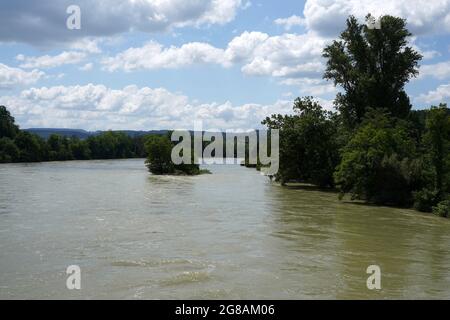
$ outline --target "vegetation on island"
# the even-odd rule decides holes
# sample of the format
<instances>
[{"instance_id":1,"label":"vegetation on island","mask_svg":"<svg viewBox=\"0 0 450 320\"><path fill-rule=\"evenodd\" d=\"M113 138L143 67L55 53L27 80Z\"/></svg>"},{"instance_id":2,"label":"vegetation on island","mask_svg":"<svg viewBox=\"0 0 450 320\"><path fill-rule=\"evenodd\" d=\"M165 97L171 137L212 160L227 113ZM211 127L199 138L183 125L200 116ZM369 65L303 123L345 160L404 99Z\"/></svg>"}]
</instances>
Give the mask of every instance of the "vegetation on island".
<instances>
[{"instance_id":1,"label":"vegetation on island","mask_svg":"<svg viewBox=\"0 0 450 320\"><path fill-rule=\"evenodd\" d=\"M347 26L340 38L325 48L323 56L328 60L324 78L333 81L340 89L334 102L337 112L326 111L312 96L295 99L292 115L273 115L262 122L270 129L280 129L280 169L275 179L283 184L294 182L310 183L323 187L337 187L342 196L349 193L352 200L363 200L369 203L407 207L414 206L418 211L433 212L440 216L450 216L450 111L445 103L426 110L414 111L404 88L407 82L418 75L418 66L422 56L407 44L411 34L406 28L406 21L398 17L385 16L381 18L381 29L371 29L351 16L347 21Z\"/></svg>"},{"instance_id":2,"label":"vegetation on island","mask_svg":"<svg viewBox=\"0 0 450 320\"><path fill-rule=\"evenodd\" d=\"M190 164L183 163L179 164L172 163L172 150L175 144L170 140L170 132L166 135L156 135L148 137L145 144L145 149L148 155L146 162L146 165L151 173L158 175L196 175L210 173L208 170L200 169L199 164L194 164L195 154L192 147L191 154L192 160Z\"/></svg>"}]
</instances>

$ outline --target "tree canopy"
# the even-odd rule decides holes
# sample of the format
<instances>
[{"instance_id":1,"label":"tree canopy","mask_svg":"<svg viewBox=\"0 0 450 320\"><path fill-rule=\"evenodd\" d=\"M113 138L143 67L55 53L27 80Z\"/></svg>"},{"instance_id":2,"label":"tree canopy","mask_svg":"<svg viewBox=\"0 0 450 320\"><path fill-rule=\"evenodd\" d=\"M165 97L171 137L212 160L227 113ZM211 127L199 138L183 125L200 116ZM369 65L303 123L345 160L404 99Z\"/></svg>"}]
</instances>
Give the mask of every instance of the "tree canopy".
<instances>
[{"instance_id":1,"label":"tree canopy","mask_svg":"<svg viewBox=\"0 0 450 320\"><path fill-rule=\"evenodd\" d=\"M380 29L370 28L365 24L360 24L355 17L351 16L348 20L346 29L341 33L340 38L324 49L323 56L328 60L324 78L333 81L335 85L343 88L343 93L338 94L335 101L335 105L342 115L347 126L353 128L360 123L369 109L386 109L392 116L402 118L407 117L411 108L410 101L404 89L406 83L413 77L418 76L418 64L423 57L408 44L408 39L412 34L407 30L405 19L389 16L380 17ZM368 15L368 20L372 16Z\"/></svg>"}]
</instances>

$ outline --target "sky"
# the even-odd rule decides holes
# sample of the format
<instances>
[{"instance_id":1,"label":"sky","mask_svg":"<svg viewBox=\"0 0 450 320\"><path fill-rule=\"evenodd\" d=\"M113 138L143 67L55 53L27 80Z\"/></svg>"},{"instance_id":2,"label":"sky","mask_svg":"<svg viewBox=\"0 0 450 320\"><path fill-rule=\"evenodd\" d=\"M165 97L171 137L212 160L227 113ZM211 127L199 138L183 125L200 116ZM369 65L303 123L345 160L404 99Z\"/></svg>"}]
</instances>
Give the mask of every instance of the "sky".
<instances>
[{"instance_id":1,"label":"sky","mask_svg":"<svg viewBox=\"0 0 450 320\"><path fill-rule=\"evenodd\" d=\"M0 105L5 105L22 128L72 128L90 130L121 130L192 129L195 122L201 121L205 130L247 130L261 127L260 121L273 113L290 113L294 98L301 96L314 96L324 108L333 110L333 100L339 89L322 78L326 63L322 57L322 49L340 34L349 15L355 15L362 23L369 12L376 17L388 14L405 18L412 33L410 44L424 56L418 77L410 81L406 88L415 110L450 101L450 0L185 0L16 0L0 2ZM74 23L73 11L66 11L72 4L80 8L80 28L68 28L67 21Z\"/></svg>"}]
</instances>

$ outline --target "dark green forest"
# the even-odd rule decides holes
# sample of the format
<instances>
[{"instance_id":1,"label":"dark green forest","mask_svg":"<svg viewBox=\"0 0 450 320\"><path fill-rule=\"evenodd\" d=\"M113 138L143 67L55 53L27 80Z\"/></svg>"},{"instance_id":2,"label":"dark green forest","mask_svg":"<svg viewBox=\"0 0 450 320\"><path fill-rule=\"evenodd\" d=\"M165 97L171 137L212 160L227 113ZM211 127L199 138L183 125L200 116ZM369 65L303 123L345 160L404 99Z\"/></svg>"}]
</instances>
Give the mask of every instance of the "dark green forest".
<instances>
[{"instance_id":1,"label":"dark green forest","mask_svg":"<svg viewBox=\"0 0 450 320\"><path fill-rule=\"evenodd\" d=\"M53 134L46 140L37 135L19 129L9 111L4 106L0 106L0 163L17 162L31 162L54 161L77 160L104 159L141 158L146 156L144 145L146 137L142 136L131 137L124 132L112 131L104 132L86 139L80 139L76 137L69 137Z\"/></svg>"}]
</instances>

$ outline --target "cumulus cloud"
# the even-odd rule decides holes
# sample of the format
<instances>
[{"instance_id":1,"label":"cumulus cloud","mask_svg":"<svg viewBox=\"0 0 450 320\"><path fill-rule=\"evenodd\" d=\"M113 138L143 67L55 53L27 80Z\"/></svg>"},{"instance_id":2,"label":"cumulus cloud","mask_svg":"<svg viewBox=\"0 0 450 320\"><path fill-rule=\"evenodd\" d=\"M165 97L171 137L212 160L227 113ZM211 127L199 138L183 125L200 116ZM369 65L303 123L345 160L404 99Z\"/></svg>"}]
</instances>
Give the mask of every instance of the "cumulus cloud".
<instances>
[{"instance_id":1,"label":"cumulus cloud","mask_svg":"<svg viewBox=\"0 0 450 320\"><path fill-rule=\"evenodd\" d=\"M29 57L22 54L18 55L16 59L21 62L20 67L28 69L35 68L39 68L41 69L58 67L63 65L72 64L77 64L86 58L87 54L83 52L69 51L65 51L60 54L53 56L47 55L36 57Z\"/></svg>"},{"instance_id":2,"label":"cumulus cloud","mask_svg":"<svg viewBox=\"0 0 450 320\"><path fill-rule=\"evenodd\" d=\"M287 30L289 31L292 27L297 26L304 26L305 24L305 19L300 17L301 16L293 15L287 18L279 18L274 21L275 24L282 26Z\"/></svg>"},{"instance_id":3,"label":"cumulus cloud","mask_svg":"<svg viewBox=\"0 0 450 320\"><path fill-rule=\"evenodd\" d=\"M45 73L36 69L28 72L21 69L17 68L10 67L4 64L0 63L0 89L9 89L18 86L28 85L32 84L36 82L45 75Z\"/></svg>"},{"instance_id":4,"label":"cumulus cloud","mask_svg":"<svg viewBox=\"0 0 450 320\"><path fill-rule=\"evenodd\" d=\"M194 42L185 44L180 47L173 46L165 48L160 44L153 41L139 48L130 48L114 56L103 59L102 63L107 71L130 71L142 69L152 69L175 68L200 63L218 64L227 67L235 64L242 63L242 73L249 75L265 75L277 77L319 76L323 71L324 67L321 57L322 50L327 40L308 33L299 35L295 34L286 34L271 37L267 34L259 32L245 32L230 41L226 48L217 48L207 43Z\"/></svg>"},{"instance_id":5,"label":"cumulus cloud","mask_svg":"<svg viewBox=\"0 0 450 320\"><path fill-rule=\"evenodd\" d=\"M109 57L102 60L105 70L112 71L122 70L127 72L142 69L152 69L175 68L194 64L195 63L204 63L227 64L223 59L223 50L214 47L206 43L197 42L184 44L180 47L173 47L165 48L157 42L151 41L142 47L136 48L130 48L119 54L113 57Z\"/></svg>"},{"instance_id":6,"label":"cumulus cloud","mask_svg":"<svg viewBox=\"0 0 450 320\"><path fill-rule=\"evenodd\" d=\"M446 62L442 62L434 64L422 65L420 68L419 78L421 79L427 77L432 77L441 80L445 79L450 77L450 61L444 61Z\"/></svg>"},{"instance_id":7,"label":"cumulus cloud","mask_svg":"<svg viewBox=\"0 0 450 320\"><path fill-rule=\"evenodd\" d=\"M67 16L66 9L74 3L70 0L62 0L58 1L48 0L35 1L29 0L19 0L14 2L6 1L0 1L0 19L2 26L0 30L0 41L26 42L40 46L50 45L55 43L70 42L87 37L104 37L133 30L137 30L151 33L165 31L173 28L189 26L197 26L216 24L224 24L233 20L241 6L246 6L239 0L162 0L158 1L138 0L79 0L75 2L81 9L81 30L67 30L66 25Z\"/></svg>"},{"instance_id":8,"label":"cumulus cloud","mask_svg":"<svg viewBox=\"0 0 450 320\"><path fill-rule=\"evenodd\" d=\"M88 63L79 68L79 70L84 71L88 71L92 70L94 65L92 64L94 63Z\"/></svg>"},{"instance_id":9,"label":"cumulus cloud","mask_svg":"<svg viewBox=\"0 0 450 320\"><path fill-rule=\"evenodd\" d=\"M429 104L449 103L450 101L450 84L443 84L438 87L434 90L428 92L428 93L420 95L417 100L421 102L423 102Z\"/></svg>"},{"instance_id":10,"label":"cumulus cloud","mask_svg":"<svg viewBox=\"0 0 450 320\"><path fill-rule=\"evenodd\" d=\"M118 89L112 89L102 85L89 84L82 86L62 86L35 88L22 91L18 96L3 97L2 103L8 106L22 127L59 127L82 128L92 130L121 129L132 129L141 130L183 128L192 129L195 121L202 120L205 128L230 129L243 130L256 128L265 117L274 113L290 113L292 102L281 100L269 105L253 104L234 105L230 102L218 103L201 103L193 101L184 95L171 92L163 88L138 87L133 85Z\"/></svg>"},{"instance_id":11,"label":"cumulus cloud","mask_svg":"<svg viewBox=\"0 0 450 320\"><path fill-rule=\"evenodd\" d=\"M398 16L407 19L409 29L415 34L426 34L434 32L443 33L450 32L450 0L438 0L434 1L424 0L397 0L393 1L377 0L307 0L303 12L306 25L308 29L323 35L335 36L341 29L349 15L353 15L362 20L369 12L375 16L390 15Z\"/></svg>"}]
</instances>

